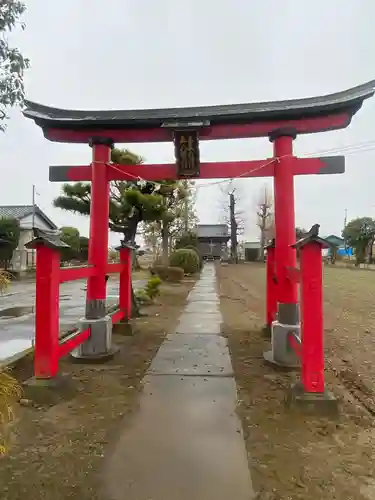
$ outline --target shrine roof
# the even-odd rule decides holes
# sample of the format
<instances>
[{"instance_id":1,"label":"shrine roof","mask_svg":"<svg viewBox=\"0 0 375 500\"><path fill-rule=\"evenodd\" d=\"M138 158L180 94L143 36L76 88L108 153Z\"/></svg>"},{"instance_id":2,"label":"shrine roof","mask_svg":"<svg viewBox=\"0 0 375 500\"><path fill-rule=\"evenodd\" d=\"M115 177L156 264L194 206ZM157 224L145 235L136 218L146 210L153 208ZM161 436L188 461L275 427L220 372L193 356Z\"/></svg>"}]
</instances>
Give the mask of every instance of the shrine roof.
<instances>
[{"instance_id":1,"label":"shrine roof","mask_svg":"<svg viewBox=\"0 0 375 500\"><path fill-rule=\"evenodd\" d=\"M361 106L364 100L372 96L375 91L375 80L366 83L347 90L323 96L276 101L194 107L153 109L123 110L72 110L62 109L46 106L30 101L25 101L26 108L23 112L25 116L32 119L43 128L47 127L82 128L98 126L112 128L138 127L143 128L162 126L165 122L177 120L196 121L207 121L211 124L247 123L256 121L300 119L323 116L329 113L338 113L344 111L353 115Z\"/></svg>"}]
</instances>

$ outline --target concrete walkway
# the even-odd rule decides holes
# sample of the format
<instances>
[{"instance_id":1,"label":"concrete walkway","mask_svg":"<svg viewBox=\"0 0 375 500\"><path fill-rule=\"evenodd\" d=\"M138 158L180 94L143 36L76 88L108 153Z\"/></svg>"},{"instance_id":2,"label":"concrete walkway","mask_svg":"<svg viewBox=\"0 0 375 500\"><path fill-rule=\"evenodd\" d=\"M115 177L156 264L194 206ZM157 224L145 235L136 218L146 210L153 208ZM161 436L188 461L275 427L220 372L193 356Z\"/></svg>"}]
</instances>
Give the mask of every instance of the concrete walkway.
<instances>
[{"instance_id":1,"label":"concrete walkway","mask_svg":"<svg viewBox=\"0 0 375 500\"><path fill-rule=\"evenodd\" d=\"M240 423L235 412L237 395L226 339L220 336L221 317L215 283L215 267L211 264L206 264L201 277L188 297L188 302L175 333L168 336L155 357L144 380L144 389L140 401L140 408L130 423L124 424L112 453L107 460L104 473L106 499L115 500L247 500L251 500L254 496Z\"/></svg>"}]
</instances>

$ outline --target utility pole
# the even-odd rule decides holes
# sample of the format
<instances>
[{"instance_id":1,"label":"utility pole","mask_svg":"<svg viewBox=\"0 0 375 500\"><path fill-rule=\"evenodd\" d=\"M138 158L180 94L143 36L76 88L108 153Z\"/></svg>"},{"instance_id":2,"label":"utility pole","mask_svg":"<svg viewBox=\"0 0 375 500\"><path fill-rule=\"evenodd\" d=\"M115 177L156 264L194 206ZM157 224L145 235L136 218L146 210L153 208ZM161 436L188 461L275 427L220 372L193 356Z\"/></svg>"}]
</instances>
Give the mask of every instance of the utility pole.
<instances>
[{"instance_id":1,"label":"utility pole","mask_svg":"<svg viewBox=\"0 0 375 500\"><path fill-rule=\"evenodd\" d=\"M33 183L32 190L32 229L34 232L35 224L35 201L36 191L35 186Z\"/></svg>"},{"instance_id":2,"label":"utility pole","mask_svg":"<svg viewBox=\"0 0 375 500\"><path fill-rule=\"evenodd\" d=\"M344 229L346 228L347 224L347 218L348 210L349 209L345 208L344 213ZM345 235L345 232L344 235L344 246L346 252L347 250L347 243Z\"/></svg>"},{"instance_id":3,"label":"utility pole","mask_svg":"<svg viewBox=\"0 0 375 500\"><path fill-rule=\"evenodd\" d=\"M229 195L229 202L230 224L231 246L231 257L236 264L237 262L237 224L235 216L235 202L234 189Z\"/></svg>"},{"instance_id":4,"label":"utility pole","mask_svg":"<svg viewBox=\"0 0 375 500\"><path fill-rule=\"evenodd\" d=\"M32 238L34 238L35 234L35 211L36 213L35 207L36 189L34 184L33 183L32 190ZM36 251L34 248L31 253L32 260L32 264L35 268L36 262Z\"/></svg>"}]
</instances>

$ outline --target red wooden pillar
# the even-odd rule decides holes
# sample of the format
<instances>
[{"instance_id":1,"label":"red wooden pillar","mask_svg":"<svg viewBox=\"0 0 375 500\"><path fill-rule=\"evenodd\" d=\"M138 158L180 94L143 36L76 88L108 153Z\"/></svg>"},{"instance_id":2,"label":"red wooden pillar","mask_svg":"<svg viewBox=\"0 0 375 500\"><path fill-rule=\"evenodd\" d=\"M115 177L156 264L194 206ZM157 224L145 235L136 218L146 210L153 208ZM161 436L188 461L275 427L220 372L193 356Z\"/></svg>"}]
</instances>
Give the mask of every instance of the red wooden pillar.
<instances>
[{"instance_id":1,"label":"red wooden pillar","mask_svg":"<svg viewBox=\"0 0 375 500\"><path fill-rule=\"evenodd\" d=\"M123 246L119 248L120 256L120 260L123 265L123 268L120 274L119 302L119 306L121 311L125 312L124 320L129 321L131 317L131 286L132 264L132 258L131 254L132 250L129 246Z\"/></svg>"},{"instance_id":2,"label":"red wooden pillar","mask_svg":"<svg viewBox=\"0 0 375 500\"><path fill-rule=\"evenodd\" d=\"M277 309L277 284L275 268L275 240L271 240L273 241L266 247L267 251L266 264L266 328L270 330L273 320L274 322Z\"/></svg>"},{"instance_id":3,"label":"red wooden pillar","mask_svg":"<svg viewBox=\"0 0 375 500\"><path fill-rule=\"evenodd\" d=\"M287 268L296 268L296 251L292 246L295 242L294 185L294 176L291 163L293 156L293 140L296 136L294 131L286 130L278 130L270 135L270 139L274 144L274 156L276 160L274 174L275 231L275 259L277 283L278 321L283 324L292 325L298 323L298 292L297 283L288 279Z\"/></svg>"},{"instance_id":4,"label":"red wooden pillar","mask_svg":"<svg viewBox=\"0 0 375 500\"><path fill-rule=\"evenodd\" d=\"M107 172L107 165L110 160L111 149L113 145L111 141L105 138L93 138L90 144L93 150L92 161L92 173L91 196L90 218L89 265L95 266L96 270L96 274L88 278L87 289L86 316L89 320L104 317L106 313L106 269L108 258L108 240L109 200L109 184Z\"/></svg>"},{"instance_id":5,"label":"red wooden pillar","mask_svg":"<svg viewBox=\"0 0 375 500\"><path fill-rule=\"evenodd\" d=\"M50 379L54 377L58 374L58 369L59 321L59 289L60 281L59 277L60 263L60 253L58 249L49 247L41 242L36 242L33 247L30 243L28 247L37 248L36 263L36 294L35 317L35 343L34 366L34 374L37 379Z\"/></svg>"},{"instance_id":6,"label":"red wooden pillar","mask_svg":"<svg viewBox=\"0 0 375 500\"><path fill-rule=\"evenodd\" d=\"M328 247L327 243L316 234L309 234L307 237L299 241L296 245L300 250L301 302L301 319L302 341L301 351L302 371L302 385L306 393L323 393L325 389L324 376L323 304L322 277L322 248Z\"/></svg>"}]
</instances>

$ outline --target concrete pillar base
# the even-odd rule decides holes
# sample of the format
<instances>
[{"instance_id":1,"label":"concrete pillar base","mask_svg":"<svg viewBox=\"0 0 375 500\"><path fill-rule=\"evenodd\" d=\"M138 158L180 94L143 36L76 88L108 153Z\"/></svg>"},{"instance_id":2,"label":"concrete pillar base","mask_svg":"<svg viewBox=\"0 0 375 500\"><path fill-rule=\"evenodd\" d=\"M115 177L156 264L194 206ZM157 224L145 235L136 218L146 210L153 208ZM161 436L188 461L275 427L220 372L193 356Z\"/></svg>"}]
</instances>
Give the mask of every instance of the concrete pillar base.
<instances>
[{"instance_id":1,"label":"concrete pillar base","mask_svg":"<svg viewBox=\"0 0 375 500\"><path fill-rule=\"evenodd\" d=\"M300 325L283 324L278 321L274 321L272 324L271 333L272 350L264 353L264 359L268 362L277 366L289 369L295 369L300 368L300 361L290 344L288 338L291 333L300 338Z\"/></svg>"},{"instance_id":2,"label":"concrete pillar base","mask_svg":"<svg viewBox=\"0 0 375 500\"><path fill-rule=\"evenodd\" d=\"M301 383L299 382L290 388L287 394L285 402L287 407L305 414L314 415L336 417L339 415L339 405L337 399L330 392L326 391L323 393L306 393Z\"/></svg>"},{"instance_id":3,"label":"concrete pillar base","mask_svg":"<svg viewBox=\"0 0 375 500\"><path fill-rule=\"evenodd\" d=\"M95 363L104 362L113 358L118 350L118 348L112 345L112 321L110 316L106 316L96 319L92 319L82 318L80 321L80 328L83 330L90 328L91 333L89 339L71 353L72 359L78 362Z\"/></svg>"},{"instance_id":4,"label":"concrete pillar base","mask_svg":"<svg viewBox=\"0 0 375 500\"><path fill-rule=\"evenodd\" d=\"M102 299L98 299L96 300L87 300L86 303L85 314L85 318L90 320L95 319L101 319L106 316L106 301Z\"/></svg>"},{"instance_id":5,"label":"concrete pillar base","mask_svg":"<svg viewBox=\"0 0 375 500\"><path fill-rule=\"evenodd\" d=\"M37 404L40 405L52 406L66 400L72 399L76 394L76 389L70 376L65 374L60 376L60 374L55 377L47 379L41 379L33 377L23 382L23 387L24 397L31 400Z\"/></svg>"},{"instance_id":6,"label":"concrete pillar base","mask_svg":"<svg viewBox=\"0 0 375 500\"><path fill-rule=\"evenodd\" d=\"M88 364L97 364L104 363L113 359L115 355L119 352L119 347L113 345L110 350L105 353L100 354L84 355L77 355L76 352L72 352L70 356L71 356L71 360L75 363Z\"/></svg>"},{"instance_id":7,"label":"concrete pillar base","mask_svg":"<svg viewBox=\"0 0 375 500\"><path fill-rule=\"evenodd\" d=\"M264 351L263 353L263 357L266 363L270 364L275 368L286 371L293 371L301 369L299 364L289 364L281 363L277 361L274 359L274 355L272 350L268 350L270 351Z\"/></svg>"},{"instance_id":8,"label":"concrete pillar base","mask_svg":"<svg viewBox=\"0 0 375 500\"><path fill-rule=\"evenodd\" d=\"M300 322L299 307L299 303L277 303L277 311L275 320L279 321L281 324L290 325L298 325Z\"/></svg>"}]
</instances>

